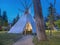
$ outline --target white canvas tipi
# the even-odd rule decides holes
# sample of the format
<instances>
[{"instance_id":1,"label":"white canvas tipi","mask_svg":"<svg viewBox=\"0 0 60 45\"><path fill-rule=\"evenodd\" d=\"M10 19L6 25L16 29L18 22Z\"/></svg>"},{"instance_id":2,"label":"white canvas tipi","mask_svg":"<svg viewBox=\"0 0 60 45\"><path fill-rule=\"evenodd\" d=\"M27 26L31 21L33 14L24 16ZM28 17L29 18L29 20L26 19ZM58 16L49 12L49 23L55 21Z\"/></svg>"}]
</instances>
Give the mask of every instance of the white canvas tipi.
<instances>
[{"instance_id":1,"label":"white canvas tipi","mask_svg":"<svg viewBox=\"0 0 60 45\"><path fill-rule=\"evenodd\" d=\"M23 33L24 29L25 25L26 27L27 22L31 22L30 23L32 27L32 33L36 33L36 26L34 18L29 14L25 14L27 15L23 15L18 21L10 30L8 33Z\"/></svg>"}]
</instances>

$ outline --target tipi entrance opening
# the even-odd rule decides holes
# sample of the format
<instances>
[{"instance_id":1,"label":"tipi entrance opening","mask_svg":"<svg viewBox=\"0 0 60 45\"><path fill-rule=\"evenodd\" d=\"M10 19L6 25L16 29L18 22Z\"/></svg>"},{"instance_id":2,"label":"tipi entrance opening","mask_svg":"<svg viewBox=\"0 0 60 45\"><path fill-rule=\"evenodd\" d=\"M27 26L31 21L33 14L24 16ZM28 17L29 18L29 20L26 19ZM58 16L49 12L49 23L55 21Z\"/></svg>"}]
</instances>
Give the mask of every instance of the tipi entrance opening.
<instances>
[{"instance_id":1,"label":"tipi entrance opening","mask_svg":"<svg viewBox=\"0 0 60 45\"><path fill-rule=\"evenodd\" d=\"M31 22L28 22L25 27L23 33L23 34L28 35L28 34L32 34L32 27L30 23Z\"/></svg>"}]
</instances>

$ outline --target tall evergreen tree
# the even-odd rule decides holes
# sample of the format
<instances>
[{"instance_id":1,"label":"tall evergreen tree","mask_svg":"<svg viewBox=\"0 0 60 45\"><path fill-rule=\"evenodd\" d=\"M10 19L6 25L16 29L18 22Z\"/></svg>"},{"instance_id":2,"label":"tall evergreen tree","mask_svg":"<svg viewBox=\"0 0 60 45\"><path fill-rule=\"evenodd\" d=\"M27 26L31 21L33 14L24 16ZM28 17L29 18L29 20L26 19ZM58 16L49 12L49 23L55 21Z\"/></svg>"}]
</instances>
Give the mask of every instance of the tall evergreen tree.
<instances>
[{"instance_id":1,"label":"tall evergreen tree","mask_svg":"<svg viewBox=\"0 0 60 45\"><path fill-rule=\"evenodd\" d=\"M56 30L55 25L55 15L56 17L55 12L56 12L55 9L51 3L50 4L50 5L48 9L49 14L48 17L48 26L50 30L50 35L52 38L52 30Z\"/></svg>"},{"instance_id":2,"label":"tall evergreen tree","mask_svg":"<svg viewBox=\"0 0 60 45\"><path fill-rule=\"evenodd\" d=\"M0 10L0 27L1 25L1 8Z\"/></svg>"},{"instance_id":3,"label":"tall evergreen tree","mask_svg":"<svg viewBox=\"0 0 60 45\"><path fill-rule=\"evenodd\" d=\"M1 12L1 8L0 10L0 31L2 28L2 19Z\"/></svg>"},{"instance_id":4,"label":"tall evergreen tree","mask_svg":"<svg viewBox=\"0 0 60 45\"><path fill-rule=\"evenodd\" d=\"M12 26L18 21L20 17L19 18L19 13L16 17L16 18L13 19Z\"/></svg>"},{"instance_id":5,"label":"tall evergreen tree","mask_svg":"<svg viewBox=\"0 0 60 45\"><path fill-rule=\"evenodd\" d=\"M54 30L55 24L54 25L55 20L55 16L54 11L55 13L54 9L55 10L52 4L50 4L49 10L49 14L48 18L49 20L51 30Z\"/></svg>"},{"instance_id":6,"label":"tall evergreen tree","mask_svg":"<svg viewBox=\"0 0 60 45\"><path fill-rule=\"evenodd\" d=\"M16 23L16 19L14 18L12 22L12 26Z\"/></svg>"},{"instance_id":7,"label":"tall evergreen tree","mask_svg":"<svg viewBox=\"0 0 60 45\"><path fill-rule=\"evenodd\" d=\"M19 13L16 18L16 23L18 21L20 17L19 18Z\"/></svg>"},{"instance_id":8,"label":"tall evergreen tree","mask_svg":"<svg viewBox=\"0 0 60 45\"><path fill-rule=\"evenodd\" d=\"M1 12L1 8L0 10L0 28L2 25L2 19Z\"/></svg>"},{"instance_id":9,"label":"tall evergreen tree","mask_svg":"<svg viewBox=\"0 0 60 45\"><path fill-rule=\"evenodd\" d=\"M2 14L3 20L3 26L8 26L8 20L6 11L3 11L3 16Z\"/></svg>"}]
</instances>

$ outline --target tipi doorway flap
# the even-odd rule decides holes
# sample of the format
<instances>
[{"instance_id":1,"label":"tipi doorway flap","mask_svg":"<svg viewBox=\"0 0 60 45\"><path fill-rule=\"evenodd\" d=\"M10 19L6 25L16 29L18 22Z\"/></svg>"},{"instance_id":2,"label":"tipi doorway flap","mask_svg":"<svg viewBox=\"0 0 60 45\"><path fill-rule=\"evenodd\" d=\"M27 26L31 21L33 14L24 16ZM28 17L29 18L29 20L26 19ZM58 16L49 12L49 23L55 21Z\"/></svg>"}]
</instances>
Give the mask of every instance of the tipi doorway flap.
<instances>
[{"instance_id":1,"label":"tipi doorway flap","mask_svg":"<svg viewBox=\"0 0 60 45\"><path fill-rule=\"evenodd\" d=\"M27 22L24 28L23 34L32 34L32 26L30 22Z\"/></svg>"}]
</instances>

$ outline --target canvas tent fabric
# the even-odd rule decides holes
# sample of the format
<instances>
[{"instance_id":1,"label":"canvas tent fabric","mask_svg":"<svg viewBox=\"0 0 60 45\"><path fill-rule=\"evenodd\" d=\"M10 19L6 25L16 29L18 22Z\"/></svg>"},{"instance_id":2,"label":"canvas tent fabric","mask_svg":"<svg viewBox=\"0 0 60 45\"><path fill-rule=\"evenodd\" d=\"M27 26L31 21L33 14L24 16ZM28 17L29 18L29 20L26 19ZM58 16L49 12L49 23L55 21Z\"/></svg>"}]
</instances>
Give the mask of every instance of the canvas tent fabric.
<instances>
[{"instance_id":1,"label":"canvas tent fabric","mask_svg":"<svg viewBox=\"0 0 60 45\"><path fill-rule=\"evenodd\" d=\"M17 22L10 30L10 31L7 32L10 33L22 33L24 30L24 28L27 23L27 22L31 22L30 23L32 27L32 33L36 33L36 24L34 18L29 14L25 14L27 15L23 15Z\"/></svg>"}]
</instances>

